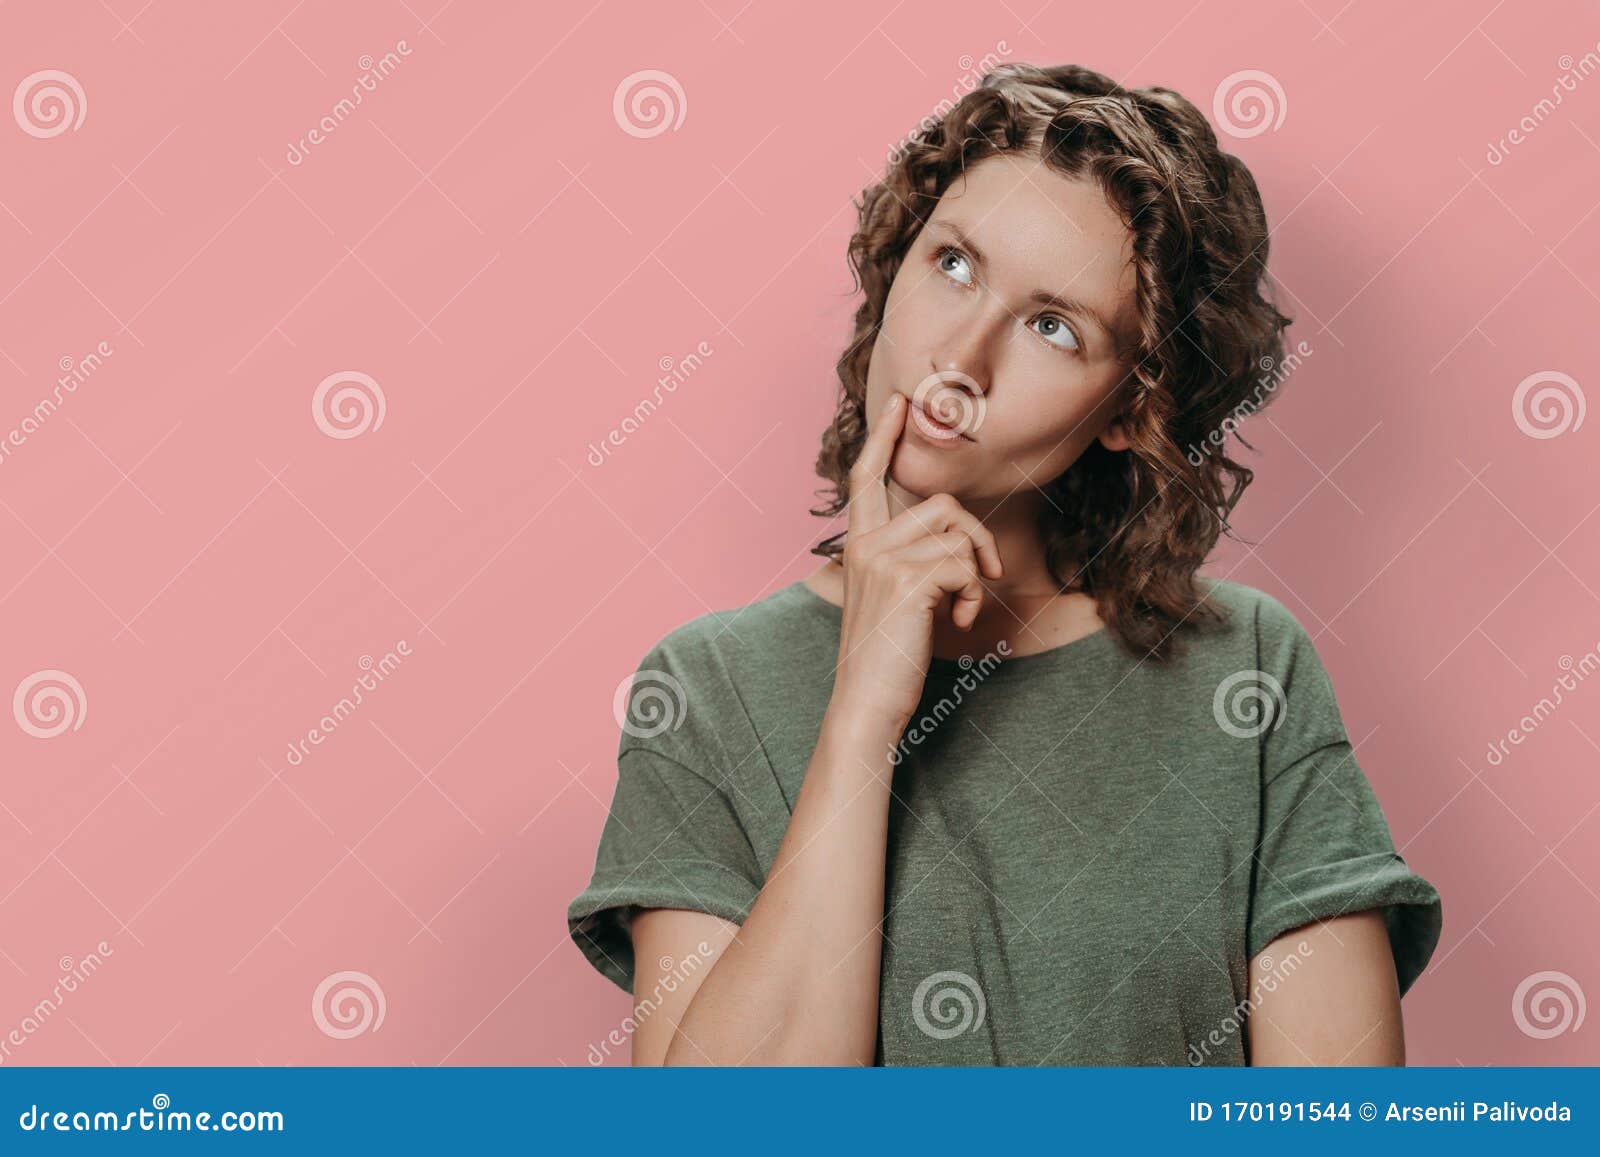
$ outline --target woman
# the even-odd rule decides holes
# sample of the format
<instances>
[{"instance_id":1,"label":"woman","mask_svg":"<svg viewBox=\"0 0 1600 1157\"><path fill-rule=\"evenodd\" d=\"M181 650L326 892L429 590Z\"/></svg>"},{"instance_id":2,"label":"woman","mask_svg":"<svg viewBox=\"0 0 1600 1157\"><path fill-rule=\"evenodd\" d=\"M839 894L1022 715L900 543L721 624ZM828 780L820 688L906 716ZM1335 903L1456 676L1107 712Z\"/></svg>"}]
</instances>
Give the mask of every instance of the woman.
<instances>
[{"instance_id":1,"label":"woman","mask_svg":"<svg viewBox=\"0 0 1600 1157\"><path fill-rule=\"evenodd\" d=\"M1268 235L1256 184L1189 102L1166 88L1125 89L1088 69L1014 64L991 73L865 193L849 255L865 294L854 341L838 363L843 395L818 462L848 529L813 550L829 560L810 576L738 611L709 614L672 632L647 654L631 684L614 799L591 883L568 910L572 935L601 972L635 994L635 1064L1403 1064L1400 997L1423 969L1440 935L1440 898L1401 858L1347 738L1327 676L1306 633L1279 601L1238 583L1196 576L1252 472L1227 458L1221 433L1260 404L1288 322L1262 295Z\"/></svg>"}]
</instances>

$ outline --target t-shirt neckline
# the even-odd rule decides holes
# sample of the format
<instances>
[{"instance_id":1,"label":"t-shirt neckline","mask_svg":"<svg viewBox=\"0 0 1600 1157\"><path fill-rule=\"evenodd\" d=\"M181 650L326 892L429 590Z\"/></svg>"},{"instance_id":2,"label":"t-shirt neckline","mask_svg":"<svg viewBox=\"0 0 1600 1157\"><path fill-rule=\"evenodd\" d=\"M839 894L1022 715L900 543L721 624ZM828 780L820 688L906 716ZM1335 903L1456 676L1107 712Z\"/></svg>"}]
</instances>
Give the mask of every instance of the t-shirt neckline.
<instances>
[{"instance_id":1,"label":"t-shirt neckline","mask_svg":"<svg viewBox=\"0 0 1600 1157\"><path fill-rule=\"evenodd\" d=\"M986 677L991 678L1007 672L1020 673L1046 669L1090 651L1097 651L1112 639L1109 629L1102 626L1093 632L1046 650L1007 657L988 652L999 665L989 665ZM820 595L801 580L796 580L786 589L794 598L810 604L831 617L836 630L842 624L843 608ZM967 660L932 657L929 675L959 676L973 670L983 672L985 655L963 656Z\"/></svg>"}]
</instances>

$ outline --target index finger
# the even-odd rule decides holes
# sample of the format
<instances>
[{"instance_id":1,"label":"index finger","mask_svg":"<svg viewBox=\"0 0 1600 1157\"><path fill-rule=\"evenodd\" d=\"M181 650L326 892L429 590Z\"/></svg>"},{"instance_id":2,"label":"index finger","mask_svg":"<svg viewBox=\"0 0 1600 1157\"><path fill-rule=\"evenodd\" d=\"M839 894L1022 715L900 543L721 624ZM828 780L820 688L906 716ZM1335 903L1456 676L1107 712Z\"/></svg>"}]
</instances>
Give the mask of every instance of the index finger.
<instances>
[{"instance_id":1,"label":"index finger","mask_svg":"<svg viewBox=\"0 0 1600 1157\"><path fill-rule=\"evenodd\" d=\"M847 525L849 533L860 534L882 525L888 521L888 503L884 480L906 418L905 398L897 392L892 392L875 428L870 431L851 470L851 492Z\"/></svg>"}]
</instances>

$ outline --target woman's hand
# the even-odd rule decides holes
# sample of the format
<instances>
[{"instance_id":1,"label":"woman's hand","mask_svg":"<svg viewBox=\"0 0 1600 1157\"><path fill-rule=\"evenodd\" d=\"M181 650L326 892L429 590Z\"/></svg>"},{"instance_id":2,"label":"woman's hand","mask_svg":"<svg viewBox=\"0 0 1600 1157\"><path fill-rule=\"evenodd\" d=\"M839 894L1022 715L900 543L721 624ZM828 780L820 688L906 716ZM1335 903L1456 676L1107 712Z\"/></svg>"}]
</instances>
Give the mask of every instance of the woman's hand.
<instances>
[{"instance_id":1,"label":"woman's hand","mask_svg":"<svg viewBox=\"0 0 1600 1157\"><path fill-rule=\"evenodd\" d=\"M1002 564L993 533L949 494L936 495L890 519L885 478L907 420L907 399L895 392L867 439L851 471L851 498L843 559L845 594L835 700L851 711L867 710L898 722L897 733L917 710L931 659L934 615L950 597L952 622L962 630L971 629L986 595L979 575L995 580L1002 576Z\"/></svg>"}]
</instances>

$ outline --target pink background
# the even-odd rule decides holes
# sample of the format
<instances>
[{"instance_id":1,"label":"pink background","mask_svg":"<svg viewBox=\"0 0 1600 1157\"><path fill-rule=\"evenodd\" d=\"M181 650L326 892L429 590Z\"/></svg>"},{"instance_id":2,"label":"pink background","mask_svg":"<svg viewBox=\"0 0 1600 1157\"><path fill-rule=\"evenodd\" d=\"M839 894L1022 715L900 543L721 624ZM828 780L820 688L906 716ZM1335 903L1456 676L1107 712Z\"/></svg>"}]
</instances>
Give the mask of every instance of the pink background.
<instances>
[{"instance_id":1,"label":"pink background","mask_svg":"<svg viewBox=\"0 0 1600 1157\"><path fill-rule=\"evenodd\" d=\"M1314 633L1402 852L1445 896L1444 940L1405 1006L1414 1063L1596 1063L1597 1025L1538 1038L1519 1027L1513 996L1526 977L1559 970L1570 995L1600 993L1600 683L1587 683L1498 767L1485 754L1600 637L1600 526L1592 484L1600 418L1539 438L1513 420L1512 393L1529 374L1556 370L1595 390L1593 323L1600 293L1600 78L1586 78L1497 165L1486 154L1598 39L1584 4L1514 5L1377 3L1050 5L1027 25L1005 6L852 4L822 16L733 1L564 8L372 1L331 5L12 1L0 9L0 98L40 69L70 72L86 96L81 126L38 138L0 106L0 436L18 427L71 363L109 343L102 365L0 461L0 698L38 671L65 670L84 688L75 728L45 740L0 717L0 1039L103 939L112 954L5 1063L581 1064L629 1008L568 941L562 911L586 879L615 774L612 692L659 636L692 616L745 603L811 570L813 457L836 390L832 366L855 308L843 256L854 196L920 118L992 58L1088 64L1129 82L1177 87L1204 109L1231 73L1265 69L1284 90L1282 125L1233 143L1264 189L1285 308L1315 352L1249 432L1259 477L1236 517L1253 550L1227 545L1208 569L1271 591ZM384 996L384 1020L346 1040L325 1034L311 1012L317 985L343 970L365 973ZM331 438L311 413L317 384L342 370L370 374L385 398L381 425ZM671 73L683 122L654 136L625 133L612 106L620 82L645 68ZM286 751L400 640L411 649L354 715L294 767ZM701 341L714 351L601 466L586 456ZM410 53L297 165L287 153L400 40Z\"/></svg>"}]
</instances>

